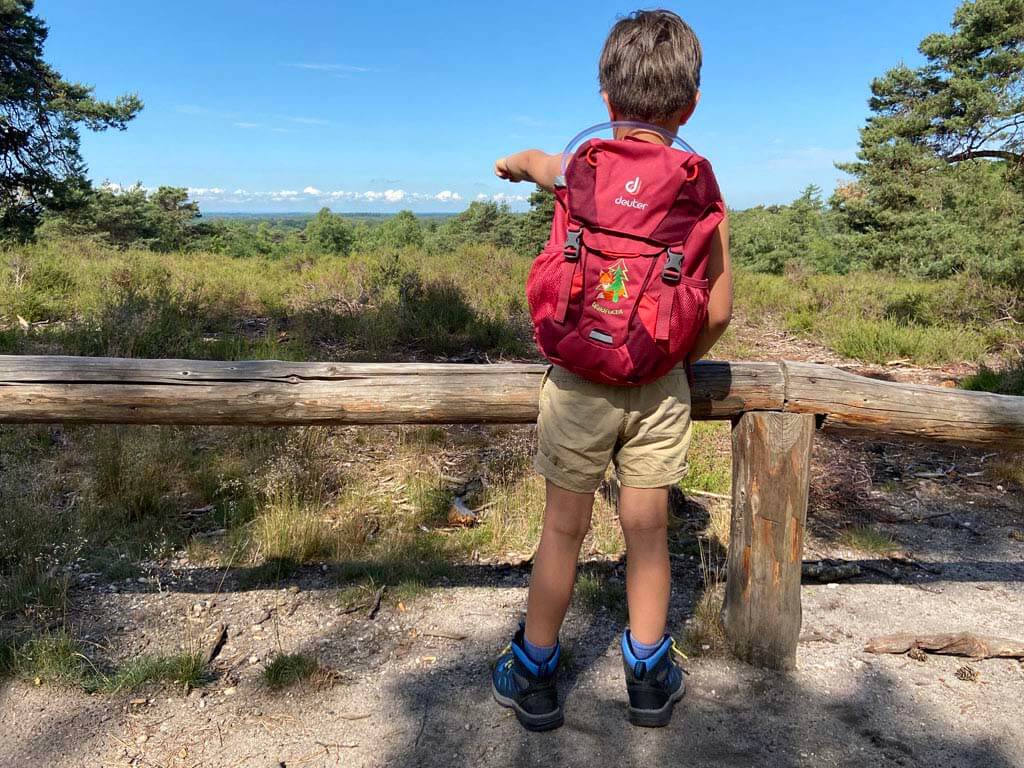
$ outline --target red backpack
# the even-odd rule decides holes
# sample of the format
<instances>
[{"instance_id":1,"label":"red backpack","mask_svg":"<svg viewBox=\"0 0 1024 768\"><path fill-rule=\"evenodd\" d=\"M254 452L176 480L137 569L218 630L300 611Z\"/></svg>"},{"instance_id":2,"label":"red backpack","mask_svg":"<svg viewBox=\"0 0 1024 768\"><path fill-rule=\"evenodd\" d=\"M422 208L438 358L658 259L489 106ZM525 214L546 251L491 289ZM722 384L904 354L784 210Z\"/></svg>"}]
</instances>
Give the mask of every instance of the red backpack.
<instances>
[{"instance_id":1,"label":"red backpack","mask_svg":"<svg viewBox=\"0 0 1024 768\"><path fill-rule=\"evenodd\" d=\"M726 211L709 161L690 151L628 137L620 140L589 139L576 150L555 187L556 207L549 242L533 263L527 282L527 295L538 347L546 359L592 381L631 387L656 380L686 358L706 320L709 288L704 276L712 237Z\"/></svg>"}]
</instances>

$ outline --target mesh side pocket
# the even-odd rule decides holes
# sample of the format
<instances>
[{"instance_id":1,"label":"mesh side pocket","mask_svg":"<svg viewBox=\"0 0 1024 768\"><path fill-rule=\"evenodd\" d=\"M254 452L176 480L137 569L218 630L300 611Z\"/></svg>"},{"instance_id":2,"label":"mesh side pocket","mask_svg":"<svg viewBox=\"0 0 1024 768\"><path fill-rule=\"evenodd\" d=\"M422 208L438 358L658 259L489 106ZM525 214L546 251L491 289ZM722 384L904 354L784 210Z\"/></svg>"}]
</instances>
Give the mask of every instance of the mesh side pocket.
<instances>
[{"instance_id":1,"label":"mesh side pocket","mask_svg":"<svg viewBox=\"0 0 1024 768\"><path fill-rule=\"evenodd\" d=\"M563 258L560 251L556 255L546 251L539 255L532 266L527 280L527 299L530 310L536 319L548 316L553 313L558 302L561 287Z\"/></svg>"},{"instance_id":2,"label":"mesh side pocket","mask_svg":"<svg viewBox=\"0 0 1024 768\"><path fill-rule=\"evenodd\" d=\"M673 305L670 316L669 327L669 348L671 353L675 354L688 352L704 325L707 313L708 288L681 283L673 292Z\"/></svg>"}]
</instances>

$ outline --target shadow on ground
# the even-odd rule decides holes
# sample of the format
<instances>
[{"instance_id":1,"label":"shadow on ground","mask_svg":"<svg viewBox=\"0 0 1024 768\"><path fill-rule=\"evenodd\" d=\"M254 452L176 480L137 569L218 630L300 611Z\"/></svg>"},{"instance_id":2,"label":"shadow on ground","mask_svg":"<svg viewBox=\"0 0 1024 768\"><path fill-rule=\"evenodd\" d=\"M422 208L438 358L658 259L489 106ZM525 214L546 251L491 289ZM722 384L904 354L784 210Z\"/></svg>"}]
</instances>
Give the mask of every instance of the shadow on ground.
<instances>
[{"instance_id":1,"label":"shadow on ground","mask_svg":"<svg viewBox=\"0 0 1024 768\"><path fill-rule=\"evenodd\" d=\"M995 742L972 738L969 726L939 721L919 705L882 670L862 675L856 688L826 696L803 685L800 677L740 667L737 675L723 672L722 662L702 661L691 666L688 695L678 708L672 726L659 730L636 729L626 721L625 698L617 652L618 629L595 621L570 640L588 651L578 654L576 668L567 683L566 726L549 734L523 732L512 716L492 702L486 676L489 658L482 655L469 656L452 665L407 674L386 693L395 701L397 718L408 726L382 756L381 765L427 768L452 765L574 766L617 765L658 766L763 766L770 768L805 766L945 766L949 768L1011 768L1018 763ZM604 654L614 657L614 681L594 667ZM505 639L494 637L496 647Z\"/></svg>"}]
</instances>

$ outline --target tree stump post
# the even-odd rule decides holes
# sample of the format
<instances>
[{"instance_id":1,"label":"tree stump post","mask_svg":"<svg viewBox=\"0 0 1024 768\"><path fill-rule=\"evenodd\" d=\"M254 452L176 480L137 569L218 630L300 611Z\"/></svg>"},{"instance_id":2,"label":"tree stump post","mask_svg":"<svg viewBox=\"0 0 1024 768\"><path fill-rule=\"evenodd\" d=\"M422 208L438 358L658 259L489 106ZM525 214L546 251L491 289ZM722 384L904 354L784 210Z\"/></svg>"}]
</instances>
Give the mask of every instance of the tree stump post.
<instances>
[{"instance_id":1,"label":"tree stump post","mask_svg":"<svg viewBox=\"0 0 1024 768\"><path fill-rule=\"evenodd\" d=\"M801 623L800 586L804 531L808 498L811 450L816 421L811 414L753 411L742 414L732 428L732 512L723 623L731 648L738 658L755 665L782 670L793 669Z\"/></svg>"}]
</instances>

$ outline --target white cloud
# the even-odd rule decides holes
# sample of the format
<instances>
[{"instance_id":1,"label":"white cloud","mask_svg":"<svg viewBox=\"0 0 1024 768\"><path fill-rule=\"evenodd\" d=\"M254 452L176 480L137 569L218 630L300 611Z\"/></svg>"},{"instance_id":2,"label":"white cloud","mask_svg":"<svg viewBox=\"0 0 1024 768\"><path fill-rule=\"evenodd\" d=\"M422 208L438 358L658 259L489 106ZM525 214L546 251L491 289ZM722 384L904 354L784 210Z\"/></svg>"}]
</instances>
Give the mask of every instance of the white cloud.
<instances>
[{"instance_id":1,"label":"white cloud","mask_svg":"<svg viewBox=\"0 0 1024 768\"><path fill-rule=\"evenodd\" d=\"M297 124L322 126L330 124L328 120L316 117L283 115L277 115L278 118Z\"/></svg>"},{"instance_id":2,"label":"white cloud","mask_svg":"<svg viewBox=\"0 0 1024 768\"><path fill-rule=\"evenodd\" d=\"M234 125L239 128L246 129L253 129L261 127L261 124L257 123L249 122L235 122Z\"/></svg>"},{"instance_id":3,"label":"white cloud","mask_svg":"<svg viewBox=\"0 0 1024 768\"><path fill-rule=\"evenodd\" d=\"M150 192L152 189L140 183L136 183L126 186L109 180L105 180L98 186L102 189L114 194L118 194L137 191Z\"/></svg>"},{"instance_id":4,"label":"white cloud","mask_svg":"<svg viewBox=\"0 0 1024 768\"><path fill-rule=\"evenodd\" d=\"M345 190L327 190L308 184L299 191L295 189L284 189L269 191L254 191L241 188L230 190L216 186L204 187L197 186L188 188L189 195L194 199L202 199L206 205L216 202L241 203L257 206L261 203L297 203L301 205L304 201L317 200L332 204L342 205L346 203L388 205L427 205L440 203L448 205L463 203L464 195L451 189L443 189L437 192L413 192L398 188L359 191ZM475 196L475 200L489 200L506 203L519 203L527 200L524 196L501 193L491 194L480 193ZM122 185L107 183L107 187L115 192L124 191Z\"/></svg>"},{"instance_id":5,"label":"white cloud","mask_svg":"<svg viewBox=\"0 0 1024 768\"><path fill-rule=\"evenodd\" d=\"M370 68L350 65L323 63L294 63L284 65L289 67L314 71L330 72L357 73L362 73L374 71Z\"/></svg>"},{"instance_id":6,"label":"white cloud","mask_svg":"<svg viewBox=\"0 0 1024 768\"><path fill-rule=\"evenodd\" d=\"M493 194L479 193L474 198L478 201L489 201L503 203L512 203L525 202L528 200L527 196L517 194L497 193Z\"/></svg>"}]
</instances>

